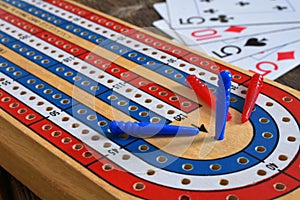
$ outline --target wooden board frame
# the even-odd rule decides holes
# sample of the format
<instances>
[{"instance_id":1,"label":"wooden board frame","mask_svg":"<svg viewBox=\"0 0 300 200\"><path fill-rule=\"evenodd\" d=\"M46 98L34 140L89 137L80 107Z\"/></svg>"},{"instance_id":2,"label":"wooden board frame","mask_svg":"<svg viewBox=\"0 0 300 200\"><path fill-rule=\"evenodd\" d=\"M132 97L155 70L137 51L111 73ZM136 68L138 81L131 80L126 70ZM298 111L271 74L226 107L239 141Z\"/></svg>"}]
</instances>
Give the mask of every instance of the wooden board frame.
<instances>
[{"instance_id":1,"label":"wooden board frame","mask_svg":"<svg viewBox=\"0 0 300 200\"><path fill-rule=\"evenodd\" d=\"M119 192L119 190L104 181L99 179L96 175L87 170L64 153L59 150L37 135L31 130L6 113L0 110L0 153L0 164L13 175L35 192L39 196L44 199L124 199L126 198L131 199L136 198L127 193ZM290 93L299 101L300 96L300 92L269 80L265 80L266 83L273 85ZM100 14L106 17L112 19L120 23L133 28L164 41L165 38L158 36L122 21L111 17L102 13ZM246 75L251 75L249 72L215 59L211 59L216 62L220 63ZM295 199L300 195L299 188L282 199ZM124 64L131 67L134 64L123 59L118 59L113 56L110 60L115 60L119 64ZM71 2L90 11L100 13L83 5L70 1ZM187 49L185 47L174 43L171 41L167 42L183 49ZM205 57L208 56L192 50L188 50ZM87 43L86 46L93 46Z\"/></svg>"}]
</instances>

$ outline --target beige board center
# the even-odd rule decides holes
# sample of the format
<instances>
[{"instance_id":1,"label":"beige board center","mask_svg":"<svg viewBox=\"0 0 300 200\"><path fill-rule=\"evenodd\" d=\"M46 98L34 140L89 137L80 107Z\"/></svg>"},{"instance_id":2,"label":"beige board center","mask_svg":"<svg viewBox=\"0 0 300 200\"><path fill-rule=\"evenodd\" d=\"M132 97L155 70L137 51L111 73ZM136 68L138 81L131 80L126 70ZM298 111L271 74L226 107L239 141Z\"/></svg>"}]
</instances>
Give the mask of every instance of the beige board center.
<instances>
[{"instance_id":1,"label":"beige board center","mask_svg":"<svg viewBox=\"0 0 300 200\"><path fill-rule=\"evenodd\" d=\"M211 110L208 106L205 107L200 108L200 118L198 118L202 121L194 124L204 124L209 133L201 132L196 136L188 137L156 137L145 139L150 143L162 150L175 156L190 159L202 159L206 160L222 158L239 152L243 149L249 144L253 137L253 127L249 121L243 124L241 122L241 113L233 109L229 109L232 115L232 119L227 122L225 133L225 140L214 140L215 118L210 114ZM196 118L191 117L191 119L187 121L192 121ZM198 108L192 115L199 111ZM190 124L189 122L186 124Z\"/></svg>"},{"instance_id":2,"label":"beige board center","mask_svg":"<svg viewBox=\"0 0 300 200\"><path fill-rule=\"evenodd\" d=\"M177 157L181 157L189 159L203 159L205 160L222 158L239 152L249 144L253 137L253 128L250 122L241 123L241 113L229 107L229 110L232 115L232 119L226 123L225 140L214 140L215 130L215 111L210 108L206 103L199 99L192 89L177 83L157 73L135 64L130 64L131 62L120 57L118 57L113 61L124 66L131 71L142 76L147 74L146 78L148 78L152 81L174 92L202 105L203 106L187 114L187 118L181 121L174 120L171 124L173 125L186 126L191 126L191 124L199 126L203 123L208 132L209 133L201 132L196 136L174 137L163 136L159 137L152 137L144 139L161 150ZM115 120L126 121L133 120L127 116L123 117L119 115L113 114ZM148 149L147 145L140 147L141 152ZM217 74L211 77L217 79ZM95 48L95 52L100 48Z\"/></svg>"}]
</instances>

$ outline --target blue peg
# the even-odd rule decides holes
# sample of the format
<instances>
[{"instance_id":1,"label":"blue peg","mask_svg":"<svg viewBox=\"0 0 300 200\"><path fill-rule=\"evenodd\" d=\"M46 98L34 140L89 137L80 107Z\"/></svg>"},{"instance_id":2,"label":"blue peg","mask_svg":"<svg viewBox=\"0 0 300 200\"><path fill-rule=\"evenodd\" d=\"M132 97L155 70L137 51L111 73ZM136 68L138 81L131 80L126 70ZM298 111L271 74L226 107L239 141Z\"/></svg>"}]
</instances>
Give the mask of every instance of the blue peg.
<instances>
[{"instance_id":1,"label":"blue peg","mask_svg":"<svg viewBox=\"0 0 300 200\"><path fill-rule=\"evenodd\" d=\"M161 124L157 123L143 122L129 122L117 121L113 120L110 124L109 128L112 135L112 136L116 136L123 133L136 137L141 137L162 136L190 136L197 135L199 131L198 128L192 127L180 126Z\"/></svg>"},{"instance_id":2,"label":"blue peg","mask_svg":"<svg viewBox=\"0 0 300 200\"><path fill-rule=\"evenodd\" d=\"M230 93L231 85L232 75L229 71L225 70L219 73L218 77L219 77L218 81L218 85L216 97L217 97L216 102L216 113L215 134L215 139L218 140L222 140L224 139L224 135L226 124L226 120L230 103Z\"/></svg>"}]
</instances>

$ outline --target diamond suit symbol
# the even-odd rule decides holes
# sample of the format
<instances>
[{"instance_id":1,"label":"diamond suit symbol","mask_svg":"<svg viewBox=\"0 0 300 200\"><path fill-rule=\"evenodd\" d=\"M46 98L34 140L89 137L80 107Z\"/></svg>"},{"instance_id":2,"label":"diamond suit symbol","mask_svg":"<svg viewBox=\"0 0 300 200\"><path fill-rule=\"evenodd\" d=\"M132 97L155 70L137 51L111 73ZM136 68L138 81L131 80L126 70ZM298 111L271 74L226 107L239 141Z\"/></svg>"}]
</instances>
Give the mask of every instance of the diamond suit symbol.
<instances>
[{"instance_id":1,"label":"diamond suit symbol","mask_svg":"<svg viewBox=\"0 0 300 200\"><path fill-rule=\"evenodd\" d=\"M295 51L288 51L286 52L278 52L277 55L277 61L284 60L286 60L295 59L294 52Z\"/></svg>"}]
</instances>

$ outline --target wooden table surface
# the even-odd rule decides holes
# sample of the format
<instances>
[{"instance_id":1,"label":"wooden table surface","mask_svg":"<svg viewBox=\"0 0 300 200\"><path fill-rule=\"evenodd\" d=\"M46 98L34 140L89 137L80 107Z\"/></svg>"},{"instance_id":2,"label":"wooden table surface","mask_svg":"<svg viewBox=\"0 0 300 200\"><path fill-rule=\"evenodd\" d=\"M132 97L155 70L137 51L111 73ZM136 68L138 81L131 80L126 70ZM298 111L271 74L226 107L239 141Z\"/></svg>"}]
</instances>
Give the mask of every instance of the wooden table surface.
<instances>
[{"instance_id":1,"label":"wooden table surface","mask_svg":"<svg viewBox=\"0 0 300 200\"><path fill-rule=\"evenodd\" d=\"M153 8L153 4L163 0L128 0L124 1L120 0L103 0L99 1L95 0L75 0L93 8L101 11L113 16L121 19L138 26L147 28L148 27L152 27L152 22L156 20L160 19L160 17ZM11 175L6 171L0 167L0 200L34 200L39 199L36 195L23 185ZM300 86L299 82L300 78L300 67L298 66L293 70L277 79L276 81L283 84L295 89L300 90ZM152 28L150 29L159 34L164 34Z\"/></svg>"}]
</instances>

